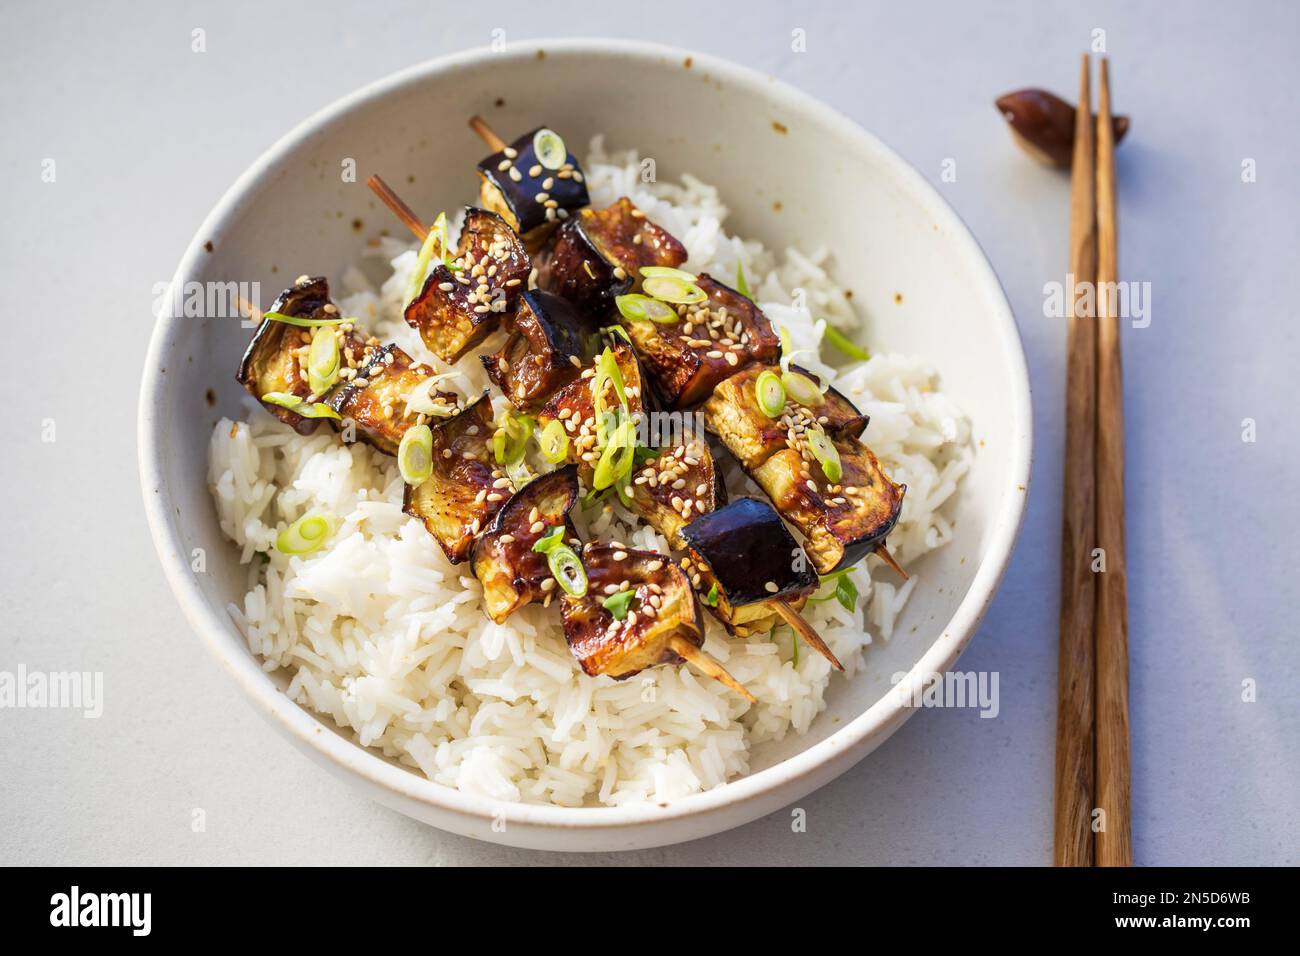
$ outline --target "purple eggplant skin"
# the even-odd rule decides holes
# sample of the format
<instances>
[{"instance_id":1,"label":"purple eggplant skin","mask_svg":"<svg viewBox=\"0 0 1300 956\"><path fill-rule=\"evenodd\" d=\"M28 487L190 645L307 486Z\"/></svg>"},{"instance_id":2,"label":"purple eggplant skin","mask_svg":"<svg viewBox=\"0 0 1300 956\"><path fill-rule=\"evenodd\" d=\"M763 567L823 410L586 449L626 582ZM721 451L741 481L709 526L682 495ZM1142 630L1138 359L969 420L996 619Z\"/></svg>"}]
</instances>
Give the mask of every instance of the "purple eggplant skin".
<instances>
[{"instance_id":1,"label":"purple eggplant skin","mask_svg":"<svg viewBox=\"0 0 1300 956\"><path fill-rule=\"evenodd\" d=\"M535 176L530 171L540 166L534 146L534 137L543 127L538 127L515 140L510 147L518 154L512 159L503 151L494 153L480 161L476 167L480 178L480 203L501 215L521 236L531 251L535 251L550 232L571 213L588 205L590 201L583 174L576 157L570 152L559 171L541 167ZM512 168L520 174L517 182L509 175ZM557 203L553 208L546 205L548 199Z\"/></svg>"},{"instance_id":2,"label":"purple eggplant skin","mask_svg":"<svg viewBox=\"0 0 1300 956\"><path fill-rule=\"evenodd\" d=\"M693 560L704 562L734 608L774 598L800 598L818 587L819 579L811 564L777 513L768 503L752 497L739 497L723 507L698 518L681 531ZM770 582L777 586L775 593L765 586Z\"/></svg>"},{"instance_id":3,"label":"purple eggplant skin","mask_svg":"<svg viewBox=\"0 0 1300 956\"><path fill-rule=\"evenodd\" d=\"M532 410L579 375L600 350L601 342L598 323L587 313L579 310L566 300L541 290L522 293L513 321L514 327L507 341L498 352L480 357L489 377L519 410Z\"/></svg>"},{"instance_id":4,"label":"purple eggplant skin","mask_svg":"<svg viewBox=\"0 0 1300 956\"><path fill-rule=\"evenodd\" d=\"M577 465L571 464L533 480L513 495L493 517L484 531L475 539L472 551L472 568L483 589L485 613L499 625L513 612L532 602L544 600L548 593L542 585L552 577L547 555L533 550L533 545L554 526L563 523L566 541L576 540L577 532L568 516L580 493ZM532 528L539 519L546 527L534 533ZM552 586L555 597L563 593ZM538 517L532 518L532 510L537 509Z\"/></svg>"},{"instance_id":5,"label":"purple eggplant skin","mask_svg":"<svg viewBox=\"0 0 1300 956\"><path fill-rule=\"evenodd\" d=\"M298 363L291 353L302 344L299 340L302 328L265 318L255 333L241 361L236 378L259 402L263 395L273 391L287 392L305 400L310 397L310 387L298 374ZM321 277L304 277L299 282L279 294L268 311L303 318L337 318L337 313L327 313L325 306L332 306L327 278ZM288 409L268 403L261 403L270 413L302 435L309 435L319 426L321 419L305 418Z\"/></svg>"},{"instance_id":6,"label":"purple eggplant skin","mask_svg":"<svg viewBox=\"0 0 1300 956\"><path fill-rule=\"evenodd\" d=\"M790 369L806 376L825 389L824 398L831 403L830 412L823 411L824 406L819 406L813 410L819 415L828 414L832 422L827 428L828 433L836 437L860 438L869 424L869 416L861 412L849 398L833 386L826 386L818 375L803 367L791 363Z\"/></svg>"}]
</instances>

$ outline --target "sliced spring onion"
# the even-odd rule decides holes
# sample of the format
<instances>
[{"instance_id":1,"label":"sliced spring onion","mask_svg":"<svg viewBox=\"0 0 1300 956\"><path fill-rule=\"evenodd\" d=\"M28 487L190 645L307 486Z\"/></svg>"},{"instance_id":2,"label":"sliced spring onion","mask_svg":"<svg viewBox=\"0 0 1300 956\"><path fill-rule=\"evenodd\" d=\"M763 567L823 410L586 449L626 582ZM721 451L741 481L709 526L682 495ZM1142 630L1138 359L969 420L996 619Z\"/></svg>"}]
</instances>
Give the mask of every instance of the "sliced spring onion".
<instances>
[{"instance_id":1,"label":"sliced spring onion","mask_svg":"<svg viewBox=\"0 0 1300 956\"><path fill-rule=\"evenodd\" d=\"M432 456L433 442L432 431L426 423L409 427L403 436L398 449L398 456L399 469L405 483L412 486L418 486L431 477L433 468L433 460Z\"/></svg>"},{"instance_id":2,"label":"sliced spring onion","mask_svg":"<svg viewBox=\"0 0 1300 956\"><path fill-rule=\"evenodd\" d=\"M327 515L320 513L309 513L296 521L278 535L276 542L276 549L286 555L306 555L319 549L328 539L334 530L333 520Z\"/></svg>"},{"instance_id":3,"label":"sliced spring onion","mask_svg":"<svg viewBox=\"0 0 1300 956\"><path fill-rule=\"evenodd\" d=\"M661 275L646 278L641 286L648 295L660 300L676 304L697 304L707 301L707 294L693 282L674 276Z\"/></svg>"},{"instance_id":4,"label":"sliced spring onion","mask_svg":"<svg viewBox=\"0 0 1300 956\"><path fill-rule=\"evenodd\" d=\"M341 416L327 404L318 402L314 403L308 403L299 396L284 392L270 392L261 397L261 401L285 408L305 418L330 418L341 421Z\"/></svg>"},{"instance_id":5,"label":"sliced spring onion","mask_svg":"<svg viewBox=\"0 0 1300 956\"><path fill-rule=\"evenodd\" d=\"M806 407L815 407L823 403L824 397L819 385L811 378L798 372L786 371L780 376L786 394L797 403Z\"/></svg>"},{"instance_id":6,"label":"sliced spring onion","mask_svg":"<svg viewBox=\"0 0 1300 956\"><path fill-rule=\"evenodd\" d=\"M753 301L753 297L751 291L748 286L743 268L743 264L738 258L737 262L736 275L737 291L746 298Z\"/></svg>"},{"instance_id":7,"label":"sliced spring onion","mask_svg":"<svg viewBox=\"0 0 1300 956\"><path fill-rule=\"evenodd\" d=\"M339 379L341 359L341 355L337 337L331 328L320 327L313 331L308 354L308 382L313 395L323 394Z\"/></svg>"},{"instance_id":8,"label":"sliced spring onion","mask_svg":"<svg viewBox=\"0 0 1300 956\"><path fill-rule=\"evenodd\" d=\"M719 591L717 583L713 582L703 601L710 607L718 607Z\"/></svg>"},{"instance_id":9,"label":"sliced spring onion","mask_svg":"<svg viewBox=\"0 0 1300 956\"><path fill-rule=\"evenodd\" d=\"M447 219L445 213L440 213L434 225L428 232L419 251L416 265L408 285L406 302L414 301L422 290L436 248L441 254L444 262L447 262Z\"/></svg>"},{"instance_id":10,"label":"sliced spring onion","mask_svg":"<svg viewBox=\"0 0 1300 956\"><path fill-rule=\"evenodd\" d=\"M565 143L558 133L548 128L541 128L535 134L533 140L534 151L539 163L544 167L550 170L558 170L566 163L568 152Z\"/></svg>"},{"instance_id":11,"label":"sliced spring onion","mask_svg":"<svg viewBox=\"0 0 1300 956\"><path fill-rule=\"evenodd\" d=\"M277 312L268 312L263 315L264 319L300 327L309 328L342 324L354 320L342 316L331 319L321 319L292 316Z\"/></svg>"},{"instance_id":12,"label":"sliced spring onion","mask_svg":"<svg viewBox=\"0 0 1300 956\"><path fill-rule=\"evenodd\" d=\"M587 592L588 582L585 570L577 554L568 545L561 543L552 548L547 554L549 569L560 587L568 594L575 597L583 597Z\"/></svg>"},{"instance_id":13,"label":"sliced spring onion","mask_svg":"<svg viewBox=\"0 0 1300 956\"><path fill-rule=\"evenodd\" d=\"M547 529L532 546L532 551L544 554L548 554L557 547L563 544L563 535L566 528L562 525L554 525Z\"/></svg>"},{"instance_id":14,"label":"sliced spring onion","mask_svg":"<svg viewBox=\"0 0 1300 956\"><path fill-rule=\"evenodd\" d=\"M615 482L614 488L621 503L626 507L630 507L633 505L632 484L632 476L631 469Z\"/></svg>"},{"instance_id":15,"label":"sliced spring onion","mask_svg":"<svg viewBox=\"0 0 1300 956\"><path fill-rule=\"evenodd\" d=\"M824 337L827 342L840 351L854 359L864 361L870 358L869 352L857 345L838 329L828 323L825 325Z\"/></svg>"},{"instance_id":16,"label":"sliced spring onion","mask_svg":"<svg viewBox=\"0 0 1300 956\"><path fill-rule=\"evenodd\" d=\"M625 387L621 372L613 352L610 348L606 347L596 365L596 373L593 377L591 388L599 438L605 413L610 409L605 399L606 385L611 383L621 409L626 412L628 406Z\"/></svg>"},{"instance_id":17,"label":"sliced spring onion","mask_svg":"<svg viewBox=\"0 0 1300 956\"><path fill-rule=\"evenodd\" d=\"M537 440L542 456L550 463L557 464L565 460L569 449L569 438L561 420L553 420L537 433Z\"/></svg>"},{"instance_id":18,"label":"sliced spring onion","mask_svg":"<svg viewBox=\"0 0 1300 956\"><path fill-rule=\"evenodd\" d=\"M811 350L796 350L793 346L793 340L787 327L783 325L779 327L779 333L782 353L780 361L780 367L783 373L789 371L790 364L797 355L804 353L813 354Z\"/></svg>"},{"instance_id":19,"label":"sliced spring onion","mask_svg":"<svg viewBox=\"0 0 1300 956\"><path fill-rule=\"evenodd\" d=\"M820 465L827 480L831 482L838 482L842 477L842 466L838 450L822 428L808 429L804 436L810 452Z\"/></svg>"},{"instance_id":20,"label":"sliced spring onion","mask_svg":"<svg viewBox=\"0 0 1300 956\"><path fill-rule=\"evenodd\" d=\"M632 340L624 327L620 325L611 325L613 326L604 327L599 330L602 334L608 335L612 338L615 337L622 338L628 345L632 345Z\"/></svg>"},{"instance_id":21,"label":"sliced spring onion","mask_svg":"<svg viewBox=\"0 0 1300 956\"><path fill-rule=\"evenodd\" d=\"M841 606L851 613L856 610L859 595L857 587L850 577L844 576L837 581L835 595Z\"/></svg>"},{"instance_id":22,"label":"sliced spring onion","mask_svg":"<svg viewBox=\"0 0 1300 956\"><path fill-rule=\"evenodd\" d=\"M775 419L781 414L786 402L786 390L781 377L769 370L761 373L755 381L755 398L760 409L768 418Z\"/></svg>"},{"instance_id":23,"label":"sliced spring onion","mask_svg":"<svg viewBox=\"0 0 1300 956\"><path fill-rule=\"evenodd\" d=\"M634 590L623 590L615 593L602 601L602 606L612 614L615 619L621 621L626 618L635 594Z\"/></svg>"},{"instance_id":24,"label":"sliced spring onion","mask_svg":"<svg viewBox=\"0 0 1300 956\"><path fill-rule=\"evenodd\" d=\"M681 319L676 311L664 302L645 295L632 293L616 297L616 305L623 316L632 321L649 321L658 324L675 324Z\"/></svg>"},{"instance_id":25,"label":"sliced spring onion","mask_svg":"<svg viewBox=\"0 0 1300 956\"><path fill-rule=\"evenodd\" d=\"M493 451L499 465L514 465L522 461L527 449L527 443L534 429L534 422L530 417L507 412L501 425L493 435Z\"/></svg>"},{"instance_id":26,"label":"sliced spring onion","mask_svg":"<svg viewBox=\"0 0 1300 956\"><path fill-rule=\"evenodd\" d=\"M639 268L639 273L643 278L660 277L668 277L677 278L689 283L696 283L698 276L687 271L671 267L661 266L644 266Z\"/></svg>"},{"instance_id":27,"label":"sliced spring onion","mask_svg":"<svg viewBox=\"0 0 1300 956\"><path fill-rule=\"evenodd\" d=\"M635 459L636 437L636 424L630 419L624 419L620 425L610 434L592 477L592 488L599 490L613 486L631 472Z\"/></svg>"}]
</instances>

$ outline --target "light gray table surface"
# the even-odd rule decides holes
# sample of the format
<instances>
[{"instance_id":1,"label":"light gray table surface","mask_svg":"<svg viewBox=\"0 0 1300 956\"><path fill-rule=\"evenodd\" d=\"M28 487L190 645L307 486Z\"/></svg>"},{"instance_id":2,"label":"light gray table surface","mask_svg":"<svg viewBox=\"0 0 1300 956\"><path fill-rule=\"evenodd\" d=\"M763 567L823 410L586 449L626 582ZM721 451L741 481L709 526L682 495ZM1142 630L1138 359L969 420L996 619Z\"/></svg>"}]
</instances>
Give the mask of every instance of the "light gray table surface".
<instances>
[{"instance_id":1,"label":"light gray table surface","mask_svg":"<svg viewBox=\"0 0 1300 956\"><path fill-rule=\"evenodd\" d=\"M1288 290L1300 263L1300 124L1296 123L1298 8L1291 3L991 4L528 4L505 0L472 11L439 3L7 4L0 11L0 230L8 350L0 486L8 506L0 542L0 669L104 671L106 708L98 721L65 711L0 709L0 863L873 864L1047 864L1051 850L1064 339L1061 321L1043 317L1042 285L1065 271L1068 181L1016 153L991 103L1000 92L1035 84L1070 93L1093 28L1105 28L1118 109L1135 118L1120 152L1122 277L1152 283L1152 324L1125 332L1135 857L1140 864L1295 863L1300 859L1300 651L1296 607L1298 317ZM575 34L657 40L723 56L785 79L853 117L915 164L966 219L997 269L1019 318L1034 386L1036 456L1027 520L1005 583L960 667L1000 672L1001 716L983 721L974 710L924 710L862 764L807 799L808 832L793 834L785 812L696 843L629 854L566 857L491 846L426 828L364 799L300 755L256 714L190 631L164 581L143 517L135 459L135 419L154 283L168 278L200 221L241 170L293 123L358 86L421 60L486 43L497 26L512 40ZM207 52L191 52L192 29L206 29ZM791 52L792 29L806 29L807 52ZM957 182L941 180L944 159L957 160ZM57 181L42 182L42 162L56 160ZM1257 441L1242 441L1243 419L1256 421ZM1255 160L1256 182L1241 181L1245 159ZM191 829L194 808L205 811L206 831ZM41 440L46 419L56 422L56 442Z\"/></svg>"}]
</instances>

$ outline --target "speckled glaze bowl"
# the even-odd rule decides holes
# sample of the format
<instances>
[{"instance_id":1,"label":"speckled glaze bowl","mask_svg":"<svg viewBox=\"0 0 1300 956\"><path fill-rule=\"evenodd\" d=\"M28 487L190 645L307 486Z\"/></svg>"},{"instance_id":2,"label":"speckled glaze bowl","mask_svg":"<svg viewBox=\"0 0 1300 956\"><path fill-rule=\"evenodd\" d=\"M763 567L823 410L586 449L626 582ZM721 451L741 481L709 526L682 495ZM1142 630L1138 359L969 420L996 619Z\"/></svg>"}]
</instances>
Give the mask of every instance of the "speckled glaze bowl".
<instances>
[{"instance_id":1,"label":"speckled glaze bowl","mask_svg":"<svg viewBox=\"0 0 1300 956\"><path fill-rule=\"evenodd\" d=\"M221 199L186 250L172 283L259 281L266 300L300 273L337 275L358 256L367 237L393 224L363 183L370 172L384 173L416 208L450 208L476 194L474 166L484 147L456 117L481 113L501 130L521 130L546 122L576 145L603 131L610 145L652 148L661 178L689 172L718 185L733 213L728 229L770 244L833 247L836 273L870 321L872 347L918 355L941 370L944 389L970 415L979 449L959 494L954 540L915 568L922 580L890 640L870 647L866 672L831 684L827 708L807 735L757 749L750 775L667 805L579 808L502 804L446 788L364 749L284 695L282 680L260 668L225 608L245 591L237 552L220 533L206 485L208 434L219 415L237 416L241 395L232 372L250 333L236 320L162 317L155 330L145 368L139 416L140 469L147 514L166 576L192 625L249 698L305 752L382 803L437 827L489 841L554 850L630 849L690 840L748 822L801 798L859 761L895 731L911 712L891 689L890 675L907 671L904 690L953 665L974 632L1006 568L1025 506L1030 459L1031 417L1027 370L1015 322L995 273L963 223L920 175L874 137L819 102L771 78L700 54L628 41L566 40L516 44L504 52L472 51L416 66L359 91L301 123L255 162ZM195 547L208 554L206 573L190 571ZM339 170L352 159L357 181L345 182Z\"/></svg>"}]
</instances>

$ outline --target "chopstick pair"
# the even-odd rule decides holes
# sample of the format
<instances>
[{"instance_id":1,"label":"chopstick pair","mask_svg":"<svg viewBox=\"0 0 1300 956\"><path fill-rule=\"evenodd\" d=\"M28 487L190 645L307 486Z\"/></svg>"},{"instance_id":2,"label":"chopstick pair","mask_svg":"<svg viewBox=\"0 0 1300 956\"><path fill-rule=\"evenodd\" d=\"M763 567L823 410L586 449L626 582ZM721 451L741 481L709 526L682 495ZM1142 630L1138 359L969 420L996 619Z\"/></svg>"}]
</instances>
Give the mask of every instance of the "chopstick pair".
<instances>
[{"instance_id":1,"label":"chopstick pair","mask_svg":"<svg viewBox=\"0 0 1300 956\"><path fill-rule=\"evenodd\" d=\"M1090 57L1083 55L1072 167L1070 262L1075 284L1093 283L1096 316L1076 314L1079 287L1069 290L1066 428L1059 648L1054 857L1057 866L1126 866L1132 863L1128 685L1127 606L1124 524L1122 379L1117 298L1109 294L1117 279L1117 239L1114 144L1107 59L1101 57L1095 134L1091 103Z\"/></svg>"}]
</instances>

